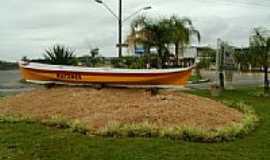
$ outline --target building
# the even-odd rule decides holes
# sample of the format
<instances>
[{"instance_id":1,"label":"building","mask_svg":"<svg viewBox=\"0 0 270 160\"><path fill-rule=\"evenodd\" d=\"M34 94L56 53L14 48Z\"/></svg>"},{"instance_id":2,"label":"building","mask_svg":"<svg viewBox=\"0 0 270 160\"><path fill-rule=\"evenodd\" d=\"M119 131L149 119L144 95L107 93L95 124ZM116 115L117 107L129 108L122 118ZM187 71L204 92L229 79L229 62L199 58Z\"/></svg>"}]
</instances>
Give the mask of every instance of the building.
<instances>
[{"instance_id":1,"label":"building","mask_svg":"<svg viewBox=\"0 0 270 160\"><path fill-rule=\"evenodd\" d=\"M143 32L139 32L144 28L141 26L139 26L135 28L135 35L129 35L127 38L126 42L127 46L124 56L140 56L144 54L149 52L152 53L157 53L157 48L153 47L146 51L145 46L142 42L138 42L137 39L143 40L145 37L144 33ZM209 48L209 46L207 45L200 44L200 42L194 37L196 36L192 36L190 37L191 41L190 44L185 46L184 48L179 47L179 59L190 58L197 59L195 58L199 57L204 48ZM175 45L173 44L168 44L167 47L169 50L170 54L175 55Z\"/></svg>"},{"instance_id":2,"label":"building","mask_svg":"<svg viewBox=\"0 0 270 160\"><path fill-rule=\"evenodd\" d=\"M180 53L179 58L193 58L195 59L201 57L202 54L204 50L210 48L208 45L197 44L193 44L191 45L186 46L182 49L183 48L179 48ZM139 43L128 43L128 46L124 55L125 56L140 56L144 54L145 53L147 53L145 49L143 44ZM168 48L170 53L173 55L175 55L175 45L171 44L170 44ZM157 49L155 48L151 48L150 51L150 53L157 53ZM184 51L183 52L183 53L180 52Z\"/></svg>"}]
</instances>

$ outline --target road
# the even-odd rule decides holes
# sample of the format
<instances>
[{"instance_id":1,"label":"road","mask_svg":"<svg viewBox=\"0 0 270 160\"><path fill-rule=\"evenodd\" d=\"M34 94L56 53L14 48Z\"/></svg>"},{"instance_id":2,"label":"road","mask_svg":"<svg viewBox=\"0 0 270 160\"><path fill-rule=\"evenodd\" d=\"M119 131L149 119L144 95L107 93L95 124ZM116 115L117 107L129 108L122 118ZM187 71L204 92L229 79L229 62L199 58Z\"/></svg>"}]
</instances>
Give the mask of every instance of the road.
<instances>
[{"instance_id":1,"label":"road","mask_svg":"<svg viewBox=\"0 0 270 160\"><path fill-rule=\"evenodd\" d=\"M32 85L25 84L20 82L21 78L20 75L19 70L11 70L7 71L0 71L0 92L18 92L32 89L33 88Z\"/></svg>"},{"instance_id":2,"label":"road","mask_svg":"<svg viewBox=\"0 0 270 160\"><path fill-rule=\"evenodd\" d=\"M234 72L233 75L233 81L231 82L225 82L225 84L226 88L230 89L235 88L246 87L250 86L254 87L258 87L263 86L264 81L264 74L262 73L248 73L238 72ZM210 81L209 83L197 84L192 84L188 85L189 88L200 89L208 89L210 84L216 84L217 82L217 75L216 71L201 71L201 72L203 79L210 79Z\"/></svg>"},{"instance_id":3,"label":"road","mask_svg":"<svg viewBox=\"0 0 270 160\"><path fill-rule=\"evenodd\" d=\"M10 71L0 71L0 92L18 92L28 90L34 88L35 86L27 84L20 83L20 74L18 70L12 70ZM263 73L244 73L234 72L233 77L233 82L231 83L226 83L226 87L229 88L236 88L246 86L262 86L263 84ZM194 84L190 84L186 87L196 89L208 89L211 84L217 83L216 77L216 72L214 71L202 71L201 73L204 79L210 79L210 83Z\"/></svg>"}]
</instances>

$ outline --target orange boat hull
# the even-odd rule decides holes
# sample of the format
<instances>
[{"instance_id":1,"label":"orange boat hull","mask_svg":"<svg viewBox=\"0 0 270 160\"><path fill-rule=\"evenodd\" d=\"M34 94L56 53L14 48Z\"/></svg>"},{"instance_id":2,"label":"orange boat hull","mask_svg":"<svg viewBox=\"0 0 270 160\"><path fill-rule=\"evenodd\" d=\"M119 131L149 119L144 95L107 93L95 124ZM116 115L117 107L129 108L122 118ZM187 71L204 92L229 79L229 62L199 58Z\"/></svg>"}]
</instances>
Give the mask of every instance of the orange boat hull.
<instances>
[{"instance_id":1,"label":"orange boat hull","mask_svg":"<svg viewBox=\"0 0 270 160\"><path fill-rule=\"evenodd\" d=\"M143 73L121 73L99 72L84 72L76 71L54 70L46 69L28 68L20 65L21 74L23 79L30 82L43 83L55 83L59 82L75 84L91 84L95 83L102 84L110 84L143 85L186 85L188 80L191 75L192 69L189 69L177 72L161 73L156 72L152 73L151 72Z\"/></svg>"}]
</instances>

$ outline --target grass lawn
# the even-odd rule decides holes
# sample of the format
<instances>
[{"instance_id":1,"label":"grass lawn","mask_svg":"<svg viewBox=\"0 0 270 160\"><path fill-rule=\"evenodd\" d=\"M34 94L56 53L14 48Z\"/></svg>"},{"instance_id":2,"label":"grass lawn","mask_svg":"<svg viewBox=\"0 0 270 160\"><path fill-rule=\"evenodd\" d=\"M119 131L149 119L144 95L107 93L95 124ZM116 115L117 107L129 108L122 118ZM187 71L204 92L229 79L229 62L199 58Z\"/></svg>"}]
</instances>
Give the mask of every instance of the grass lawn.
<instances>
[{"instance_id":1,"label":"grass lawn","mask_svg":"<svg viewBox=\"0 0 270 160\"><path fill-rule=\"evenodd\" d=\"M189 81L193 81L191 82L196 81L194 82L201 80L203 78L197 75L192 75L189 79Z\"/></svg>"},{"instance_id":2,"label":"grass lawn","mask_svg":"<svg viewBox=\"0 0 270 160\"><path fill-rule=\"evenodd\" d=\"M5 159L21 159L25 160L34 159L48 160L55 159L60 160L65 159L69 160L92 159L96 160L103 159L119 159L124 160L137 159L135 160L144 159L148 160L165 159L201 159L199 160L208 159L231 160L236 159L243 160L270 159L270 98L254 97L249 93L255 93L256 89L240 89L242 90L227 91L218 99L225 100L232 100L243 101L253 106L262 120L258 129L246 137L232 142L208 144L188 142L154 138L147 139L141 138L123 138L119 139L96 137L89 137L65 130L50 128L37 124L31 124L23 122L19 123L6 123L0 122L0 160ZM194 94L205 96L209 95L207 91L195 91Z\"/></svg>"}]
</instances>

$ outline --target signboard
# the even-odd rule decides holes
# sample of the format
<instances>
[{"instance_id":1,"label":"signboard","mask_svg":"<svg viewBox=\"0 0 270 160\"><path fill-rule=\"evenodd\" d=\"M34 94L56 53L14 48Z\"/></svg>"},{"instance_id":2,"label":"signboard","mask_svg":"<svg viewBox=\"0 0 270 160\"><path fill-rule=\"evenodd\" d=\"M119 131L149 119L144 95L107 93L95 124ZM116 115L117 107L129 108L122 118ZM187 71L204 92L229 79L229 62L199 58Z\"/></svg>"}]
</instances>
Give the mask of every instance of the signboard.
<instances>
[{"instance_id":1,"label":"signboard","mask_svg":"<svg viewBox=\"0 0 270 160\"><path fill-rule=\"evenodd\" d=\"M122 47L128 47L128 44L121 44ZM120 46L120 44L118 44L115 46L119 48Z\"/></svg>"},{"instance_id":2,"label":"signboard","mask_svg":"<svg viewBox=\"0 0 270 160\"><path fill-rule=\"evenodd\" d=\"M225 66L223 66L225 70L233 70L235 66L234 57L233 58L234 52L234 48L230 46L227 44L226 43L224 47L224 51L223 55L224 54L223 56L224 60L223 65Z\"/></svg>"},{"instance_id":3,"label":"signboard","mask_svg":"<svg viewBox=\"0 0 270 160\"><path fill-rule=\"evenodd\" d=\"M135 48L135 54L141 54L145 53L145 49L143 48Z\"/></svg>"}]
</instances>

